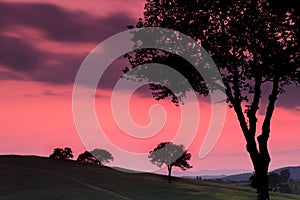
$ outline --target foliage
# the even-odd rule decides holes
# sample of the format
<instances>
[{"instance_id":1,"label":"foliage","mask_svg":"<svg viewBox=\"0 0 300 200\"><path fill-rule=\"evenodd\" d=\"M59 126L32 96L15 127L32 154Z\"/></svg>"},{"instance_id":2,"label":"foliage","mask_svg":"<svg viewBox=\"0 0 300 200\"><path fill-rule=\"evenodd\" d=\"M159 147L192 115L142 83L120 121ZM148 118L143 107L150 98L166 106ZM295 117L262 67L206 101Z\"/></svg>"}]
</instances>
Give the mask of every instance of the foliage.
<instances>
[{"instance_id":1,"label":"foliage","mask_svg":"<svg viewBox=\"0 0 300 200\"><path fill-rule=\"evenodd\" d=\"M281 7L280 9L266 0L251 1L247 0L230 0L226 1L216 0L146 0L144 18L140 18L136 26L137 28L148 27L161 27L176 30L189 36L205 48L216 64L222 77L229 106L234 109L247 144L247 148L256 173L256 177L258 200L269 200L267 172L271 161L267 145L270 134L270 125L278 95L284 93L286 87L292 84L300 86L299 45L299 14L293 6ZM158 62L169 66L176 70L184 76L192 86L194 91L201 95L208 95L208 90L205 86L205 82L199 73L195 71L191 65L175 54L154 49L142 49L126 55L132 68L138 69L140 64ZM174 92L168 89L168 85L182 85L174 80L163 80L169 84L166 86L159 83L150 84L150 88L155 99L160 100L170 97L175 104L179 103L189 89L185 87L176 87L184 90ZM257 127L257 114L259 109L265 109L264 118L262 122L261 133L256 139ZM140 37L139 32L135 30L133 38L137 46L147 40ZM174 38L161 38L154 42L158 43L181 40L175 36ZM143 74L135 73L135 80L146 79ZM271 88L269 95L261 89L266 86ZM124 72L130 71L128 67Z\"/></svg>"},{"instance_id":2,"label":"foliage","mask_svg":"<svg viewBox=\"0 0 300 200\"><path fill-rule=\"evenodd\" d=\"M168 1L166 0L148 0L145 6L144 19L140 19L135 27L161 27L176 30L188 35L200 43L206 49L217 65L221 73L223 80L228 88L233 89L233 98L228 96L228 101L232 104L238 101L247 103L251 98L251 94L255 94L255 82L257 87L264 83L272 83L275 79L279 78L279 92L283 92L283 87L292 83L299 84L299 50L299 39L296 35L298 31L299 16L295 15L293 9L280 11L271 8L268 2L263 0L255 1L237 0L239 1L215 1L193 0L189 1L175 0ZM133 69L143 63L154 62L159 62L167 64L177 70L187 78L197 93L206 95L208 91L204 89L204 80L194 73L187 73L187 71L193 72L189 65L177 56L169 53L163 54L157 50L148 49L135 51L135 55L127 55ZM176 96L172 96L172 92L166 88L158 85L149 85L154 92L153 94L156 99L163 99L170 95L176 102ZM140 39L138 33L135 33L137 40ZM177 84L175 81L169 84ZM163 39L156 42L162 42Z\"/></svg>"},{"instance_id":3,"label":"foliage","mask_svg":"<svg viewBox=\"0 0 300 200\"><path fill-rule=\"evenodd\" d=\"M290 186L288 185L290 184L285 183L287 184L282 184L280 187L279 192L284 193L291 193L292 191Z\"/></svg>"},{"instance_id":4,"label":"foliage","mask_svg":"<svg viewBox=\"0 0 300 200\"><path fill-rule=\"evenodd\" d=\"M156 165L161 168L163 165L167 165L174 166L181 168L182 170L186 170L190 168L192 168L191 167L188 162L191 158L191 154L186 151L183 145L178 145L174 144L171 142L162 142L153 150L149 152L149 156L148 157L150 160L150 162Z\"/></svg>"},{"instance_id":5,"label":"foliage","mask_svg":"<svg viewBox=\"0 0 300 200\"><path fill-rule=\"evenodd\" d=\"M270 190L275 192L278 191L279 187L281 183L280 179L280 175L276 173L272 172L274 173L270 173L269 176L269 188Z\"/></svg>"},{"instance_id":6,"label":"foliage","mask_svg":"<svg viewBox=\"0 0 300 200\"><path fill-rule=\"evenodd\" d=\"M280 182L285 183L287 183L289 179L291 174L289 170L290 169L286 169L280 172L280 178L279 176Z\"/></svg>"},{"instance_id":7,"label":"foliage","mask_svg":"<svg viewBox=\"0 0 300 200\"><path fill-rule=\"evenodd\" d=\"M94 164L101 165L101 162L94 157L90 152L86 151L82 153L78 156L77 161L86 163L90 163Z\"/></svg>"},{"instance_id":8,"label":"foliage","mask_svg":"<svg viewBox=\"0 0 300 200\"><path fill-rule=\"evenodd\" d=\"M273 172L272 171L269 175L269 190L274 192L291 193L291 189L288 183L289 183L290 173L289 169L285 169L280 172L280 174ZM250 177L250 186L256 189L257 187L257 183L256 176L255 174Z\"/></svg>"},{"instance_id":9,"label":"foliage","mask_svg":"<svg viewBox=\"0 0 300 200\"><path fill-rule=\"evenodd\" d=\"M69 160L73 158L74 157L71 148L67 147L63 148L65 149L59 148L55 148L53 152L50 156L50 158L52 158L62 160Z\"/></svg>"},{"instance_id":10,"label":"foliage","mask_svg":"<svg viewBox=\"0 0 300 200\"><path fill-rule=\"evenodd\" d=\"M254 188L255 189L257 189L256 175L257 174L253 174L249 179L250 182L250 186Z\"/></svg>"},{"instance_id":11,"label":"foliage","mask_svg":"<svg viewBox=\"0 0 300 200\"><path fill-rule=\"evenodd\" d=\"M187 152L187 151L183 145L178 145L174 144L171 142L161 142L161 143L157 145L157 147L153 149L155 150L150 151L148 157L150 160L150 162L156 165L161 168L163 165L167 165L169 174L168 173L169 183L171 180L171 175L172 167L178 167L182 170L186 170L192 168L192 167L188 162L191 158L191 154Z\"/></svg>"},{"instance_id":12,"label":"foliage","mask_svg":"<svg viewBox=\"0 0 300 200\"><path fill-rule=\"evenodd\" d=\"M114 160L114 159L111 153L106 150L102 149L94 149L94 150L90 152L103 166L105 164L103 163L108 163Z\"/></svg>"},{"instance_id":13,"label":"foliage","mask_svg":"<svg viewBox=\"0 0 300 200\"><path fill-rule=\"evenodd\" d=\"M292 194L296 194L300 195L300 180L290 180L289 183L290 189L291 187L291 192Z\"/></svg>"}]
</instances>

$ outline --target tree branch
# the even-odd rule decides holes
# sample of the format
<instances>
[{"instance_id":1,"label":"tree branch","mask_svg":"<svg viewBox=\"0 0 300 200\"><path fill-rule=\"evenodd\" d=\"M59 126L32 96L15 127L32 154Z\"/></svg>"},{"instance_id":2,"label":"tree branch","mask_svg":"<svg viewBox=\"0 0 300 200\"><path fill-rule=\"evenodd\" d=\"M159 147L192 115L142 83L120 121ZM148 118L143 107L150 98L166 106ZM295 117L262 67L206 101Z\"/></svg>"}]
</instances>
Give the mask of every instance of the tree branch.
<instances>
[{"instance_id":1,"label":"tree branch","mask_svg":"<svg viewBox=\"0 0 300 200\"><path fill-rule=\"evenodd\" d=\"M262 132L260 136L258 136L257 141L258 139L260 155L263 157L265 162L270 162L270 156L268 150L267 143L269 138L270 130L270 123L273 113L275 107L275 103L277 99L277 96L279 92L279 78L280 77L276 76L274 78L272 90L271 94L269 96L269 101L264 121L262 127Z\"/></svg>"},{"instance_id":2,"label":"tree branch","mask_svg":"<svg viewBox=\"0 0 300 200\"><path fill-rule=\"evenodd\" d=\"M241 103L240 101L236 101L232 93L231 88L228 82L226 81L224 81L224 84L226 88L225 91L228 98L228 99L233 106L234 109L236 113L242 130L246 139L248 138L248 127L246 122L245 117L242 110Z\"/></svg>"},{"instance_id":3,"label":"tree branch","mask_svg":"<svg viewBox=\"0 0 300 200\"><path fill-rule=\"evenodd\" d=\"M256 116L257 111L259 108L259 103L261 95L261 90L262 78L260 74L255 78L254 95L253 100L249 110L248 109L247 116L249 120L249 134L253 135L254 137L256 130L257 119Z\"/></svg>"},{"instance_id":4,"label":"tree branch","mask_svg":"<svg viewBox=\"0 0 300 200\"><path fill-rule=\"evenodd\" d=\"M228 82L224 81L224 84L226 88L225 91L227 96L229 100L233 106L236 113L242 130L247 143L246 147L248 152L249 152L251 159L253 162L257 163L257 158L258 160L259 153L257 148L255 139L254 134L250 134L245 118L241 105L241 101L239 99L237 102L236 98L234 98L232 93L231 88Z\"/></svg>"},{"instance_id":5,"label":"tree branch","mask_svg":"<svg viewBox=\"0 0 300 200\"><path fill-rule=\"evenodd\" d=\"M272 91L270 95L269 96L269 102L268 104L266 113L264 121L262 127L262 135L266 136L264 137L269 137L270 129L270 123L273 113L275 107L275 103L277 99L277 96L279 92L279 77L275 76L273 83Z\"/></svg>"}]
</instances>

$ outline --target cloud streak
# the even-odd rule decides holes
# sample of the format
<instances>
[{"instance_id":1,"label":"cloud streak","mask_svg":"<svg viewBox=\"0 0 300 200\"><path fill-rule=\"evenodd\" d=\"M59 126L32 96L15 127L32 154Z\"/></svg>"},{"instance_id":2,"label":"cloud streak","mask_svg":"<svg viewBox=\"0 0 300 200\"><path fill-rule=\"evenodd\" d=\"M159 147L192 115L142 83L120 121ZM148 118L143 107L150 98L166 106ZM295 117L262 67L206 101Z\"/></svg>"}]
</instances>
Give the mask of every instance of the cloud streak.
<instances>
[{"instance_id":1,"label":"cloud streak","mask_svg":"<svg viewBox=\"0 0 300 200\"><path fill-rule=\"evenodd\" d=\"M129 17L124 13L117 13L107 16L100 17L92 16L83 12L70 11L52 4L34 3L0 3L1 16L0 21L0 26L2 30L13 25L19 25L38 29L43 31L45 35L48 39L64 42L99 42L108 37L121 31L126 29L126 25L134 23L134 20Z\"/></svg>"},{"instance_id":2,"label":"cloud streak","mask_svg":"<svg viewBox=\"0 0 300 200\"><path fill-rule=\"evenodd\" d=\"M34 42L37 38L41 41L59 42L61 48L72 48L76 45L78 49L86 44L92 44L96 45L108 37L122 31L127 30L126 25L134 23L134 20L122 12L113 14L106 16L94 16L78 11L71 11L57 5L37 3L0 3L0 8L1 12L0 25L1 30L0 35L0 41L1 45L0 52L0 65L6 69L0 72L1 79L17 79L13 72L20 72L24 74L24 77L28 77L32 80L56 84L69 84L74 82L75 77L81 63L84 59L89 49L74 54L68 53L63 53L60 48L55 50L41 49L38 41ZM112 79L120 78L119 72L115 73L114 70L110 70L103 85L105 88L109 87ZM27 32L32 30L32 35L27 39L20 34L26 29ZM42 34L36 34L37 31Z\"/></svg>"},{"instance_id":3,"label":"cloud streak","mask_svg":"<svg viewBox=\"0 0 300 200\"><path fill-rule=\"evenodd\" d=\"M135 24L137 19L133 19L128 14L125 8L121 8L119 12L111 13L108 15L92 15L82 11L68 9L64 7L48 3L18 3L0 2L1 17L0 20L0 70L0 79L20 80L29 79L35 81L44 82L52 84L73 84L76 74L83 60L90 50L87 46L95 46L102 41L109 37L122 31L127 30L126 25ZM128 64L125 59L117 59L109 68L106 72L100 83L100 87L106 89L112 89L122 74L122 68ZM298 87L291 87L287 89L287 95L280 96L277 104L279 107L292 108L299 106L300 91ZM152 93L146 88L138 90L142 97L148 97ZM264 100L263 104L267 103ZM46 45L56 43L53 45Z\"/></svg>"}]
</instances>

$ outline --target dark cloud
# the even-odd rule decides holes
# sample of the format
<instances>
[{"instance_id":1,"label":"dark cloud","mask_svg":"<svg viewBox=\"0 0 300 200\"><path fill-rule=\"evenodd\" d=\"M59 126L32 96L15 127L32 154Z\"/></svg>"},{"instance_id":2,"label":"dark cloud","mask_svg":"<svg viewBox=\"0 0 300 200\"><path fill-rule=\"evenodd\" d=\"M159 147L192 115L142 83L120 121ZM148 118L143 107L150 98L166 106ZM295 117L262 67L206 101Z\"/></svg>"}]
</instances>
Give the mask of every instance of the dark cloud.
<instances>
[{"instance_id":1,"label":"dark cloud","mask_svg":"<svg viewBox=\"0 0 300 200\"><path fill-rule=\"evenodd\" d=\"M49 90L44 90L42 93L42 95L49 96L55 96L59 95L59 94Z\"/></svg>"},{"instance_id":2,"label":"dark cloud","mask_svg":"<svg viewBox=\"0 0 300 200\"><path fill-rule=\"evenodd\" d=\"M20 25L39 29L44 32L45 36L53 40L64 42L99 42L108 37L121 31L126 30L126 26L130 24L134 24L135 20L130 18L123 13L118 13L103 17L97 17L89 15L83 12L76 12L67 10L63 8L51 4L35 3L0 3L0 8L1 12L0 25L1 30L13 25Z\"/></svg>"},{"instance_id":3,"label":"dark cloud","mask_svg":"<svg viewBox=\"0 0 300 200\"><path fill-rule=\"evenodd\" d=\"M41 58L43 57L43 52L38 51L33 47L29 44L27 42L15 37L3 35L0 35L0 64L7 66L12 69L18 71L24 72L25 71L31 70L39 66L42 62Z\"/></svg>"},{"instance_id":4,"label":"dark cloud","mask_svg":"<svg viewBox=\"0 0 300 200\"><path fill-rule=\"evenodd\" d=\"M0 72L0 78L5 79L16 79L19 77L13 76L13 71L20 72L33 80L55 84L68 84L74 82L76 74L86 54L66 54L52 53L37 49L39 43L28 43L26 40L16 37L7 34L7 29L10 34L16 28L20 30L25 27L37 29L43 33L43 37L48 40L59 42L63 45L69 45L71 49L70 43L63 42L75 42L82 43L91 42L96 45L108 37L127 29L127 24L133 24L134 20L121 13L111 15L102 17L91 16L83 12L76 12L67 10L61 7L49 4L35 3L6 3L0 2L1 15L0 20L0 65L7 67L9 72ZM122 72L121 68L125 66L119 61L114 63L115 67L111 67L106 73L102 83L102 88L111 88L112 84L118 79Z\"/></svg>"},{"instance_id":5,"label":"dark cloud","mask_svg":"<svg viewBox=\"0 0 300 200\"><path fill-rule=\"evenodd\" d=\"M0 72L0 79L8 79L17 80L30 79L36 81L51 83L56 84L67 84L71 82L74 82L76 73L79 67L85 56L86 55L56 54L39 51L32 46L17 38L6 37L6 38L0 35L0 64L8 69L8 70ZM23 76L20 76L22 72Z\"/></svg>"},{"instance_id":6,"label":"dark cloud","mask_svg":"<svg viewBox=\"0 0 300 200\"><path fill-rule=\"evenodd\" d=\"M69 96L70 94L70 92L64 92L58 93L52 90L45 90L41 92L41 95L50 96L64 96L65 95Z\"/></svg>"},{"instance_id":7,"label":"dark cloud","mask_svg":"<svg viewBox=\"0 0 300 200\"><path fill-rule=\"evenodd\" d=\"M288 86L284 87L285 93L281 94L279 94L277 99L276 102L276 106L288 109L294 109L299 106L300 106L300 100L299 102L300 96L300 88L293 84ZM270 95L272 88L272 84L270 83L266 83L262 88L262 92L261 105L259 110L259 114L264 116L269 102L268 97Z\"/></svg>"},{"instance_id":8,"label":"dark cloud","mask_svg":"<svg viewBox=\"0 0 300 200\"><path fill-rule=\"evenodd\" d=\"M122 57L117 58L114 62L110 64L99 81L99 85L97 85L101 88L109 88L113 89L113 88L117 82L121 77L123 75L123 71L122 70L124 67L129 65L128 60Z\"/></svg>"},{"instance_id":9,"label":"dark cloud","mask_svg":"<svg viewBox=\"0 0 300 200\"><path fill-rule=\"evenodd\" d=\"M287 87L286 86L285 93L281 95L279 95L278 99L277 106L287 108L294 108L300 106L300 88L295 86L296 85L291 85Z\"/></svg>"},{"instance_id":10,"label":"dark cloud","mask_svg":"<svg viewBox=\"0 0 300 200\"><path fill-rule=\"evenodd\" d=\"M17 74L13 71L0 71L0 80L22 80L25 78L23 77L22 76Z\"/></svg>"},{"instance_id":11,"label":"dark cloud","mask_svg":"<svg viewBox=\"0 0 300 200\"><path fill-rule=\"evenodd\" d=\"M97 16L93 16L83 12L70 11L52 4L34 3L8 3L0 2L0 65L9 68L5 71L0 71L0 79L4 79L21 80L28 77L35 81L45 82L53 84L69 84L74 82L78 70L86 55L66 54L51 53L37 49L38 44L33 44L19 38L5 34L6 29L11 31L12 27L21 29L24 27L37 29L42 32L45 39L60 42L67 45L69 42L88 43L86 42L97 44L107 38L121 31L127 30L126 26L132 24L136 24L136 19L132 19L125 14L119 13L101 17ZM112 89L122 74L122 67L130 65L124 59L119 58L107 69L99 84L99 88ZM285 95L280 95L276 106L288 108L294 108L300 105L300 90L296 87L289 87ZM146 86L137 91L143 97L149 97L151 93ZM23 73L23 77L18 74Z\"/></svg>"},{"instance_id":12,"label":"dark cloud","mask_svg":"<svg viewBox=\"0 0 300 200\"><path fill-rule=\"evenodd\" d=\"M90 97L93 98L98 98L96 99L108 98L110 96L103 95L95 94L95 96Z\"/></svg>"},{"instance_id":13,"label":"dark cloud","mask_svg":"<svg viewBox=\"0 0 300 200\"><path fill-rule=\"evenodd\" d=\"M52 54L48 54L48 55L44 57L45 62L42 66L35 70L30 73L29 76L33 79L31 80L56 84L68 84L74 82L76 75L81 63L84 59L85 55L74 55L68 54L62 55ZM56 62L55 63L49 62L51 63L47 62L52 60Z\"/></svg>"}]
</instances>

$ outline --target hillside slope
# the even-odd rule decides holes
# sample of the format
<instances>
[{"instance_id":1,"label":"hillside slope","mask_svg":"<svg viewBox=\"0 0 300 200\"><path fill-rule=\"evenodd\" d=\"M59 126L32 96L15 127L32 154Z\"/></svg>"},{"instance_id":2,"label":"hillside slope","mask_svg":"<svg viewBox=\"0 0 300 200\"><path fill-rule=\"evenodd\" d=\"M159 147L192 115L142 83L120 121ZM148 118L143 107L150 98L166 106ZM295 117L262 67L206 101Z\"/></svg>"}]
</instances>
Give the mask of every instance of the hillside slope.
<instances>
[{"instance_id":1,"label":"hillside slope","mask_svg":"<svg viewBox=\"0 0 300 200\"><path fill-rule=\"evenodd\" d=\"M223 180L232 181L238 182L249 181L250 177L254 174L252 173L244 173L242 174L238 174L232 175L221 177ZM272 172L280 174L280 172L286 169L288 169L290 171L291 175L290 174L290 179L296 180L300 180L300 168L299 166L295 166L293 167L289 166L289 167L280 168L273 171L270 172Z\"/></svg>"},{"instance_id":2,"label":"hillside slope","mask_svg":"<svg viewBox=\"0 0 300 200\"><path fill-rule=\"evenodd\" d=\"M273 172L278 173L279 173L284 170L288 169L289 170L291 174L290 178L296 180L300 180L300 166L295 166L291 167L286 167L274 170Z\"/></svg>"},{"instance_id":3,"label":"hillside slope","mask_svg":"<svg viewBox=\"0 0 300 200\"><path fill-rule=\"evenodd\" d=\"M229 185L216 184L203 181L199 181L176 178L169 185L165 176L144 173L140 174L127 173L118 171L111 168L87 165L73 161L63 161L31 156L0 156L0 200L46 200L61 199L66 200L70 199L75 200L87 199L92 200L157 200L161 199L174 200L191 200L195 199L210 200L250 200L255 199L255 191L250 188L244 187L237 187ZM280 194L272 194L272 200L300 200L300 196Z\"/></svg>"}]
</instances>

